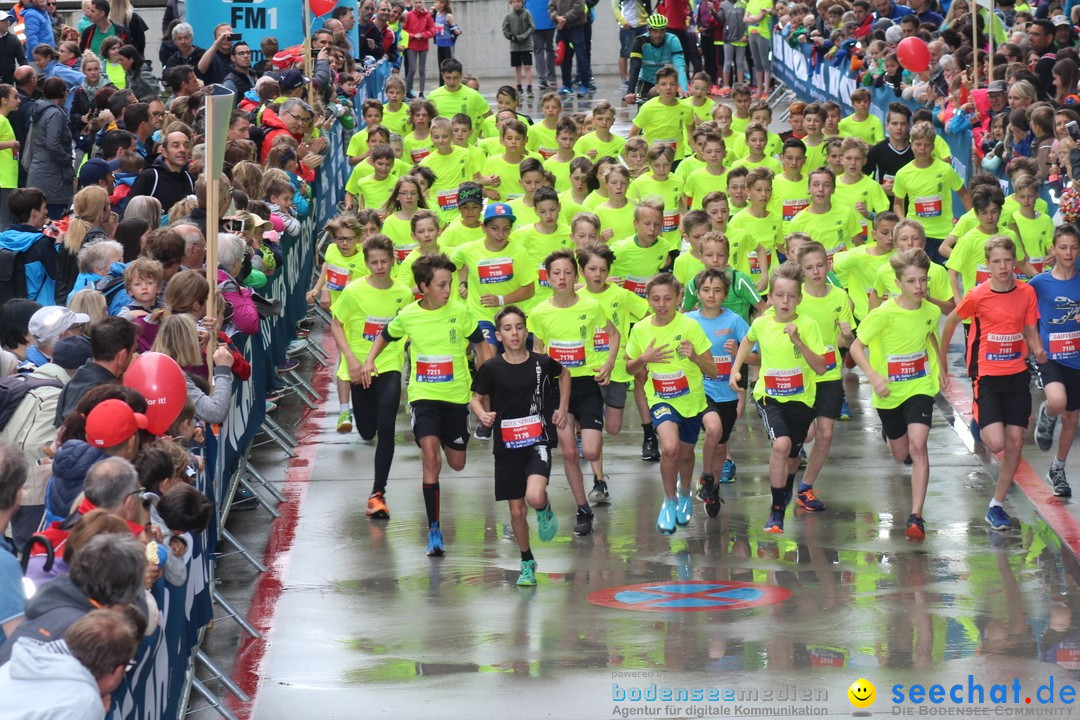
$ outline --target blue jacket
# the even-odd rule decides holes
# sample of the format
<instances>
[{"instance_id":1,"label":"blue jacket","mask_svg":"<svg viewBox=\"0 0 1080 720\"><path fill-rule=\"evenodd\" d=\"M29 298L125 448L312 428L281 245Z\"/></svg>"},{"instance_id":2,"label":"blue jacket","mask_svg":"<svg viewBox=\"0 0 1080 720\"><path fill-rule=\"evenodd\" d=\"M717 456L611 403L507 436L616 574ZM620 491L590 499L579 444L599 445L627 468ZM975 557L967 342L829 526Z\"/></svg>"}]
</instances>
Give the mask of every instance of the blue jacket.
<instances>
[{"instance_id":1,"label":"blue jacket","mask_svg":"<svg viewBox=\"0 0 1080 720\"><path fill-rule=\"evenodd\" d=\"M32 6L28 6L23 9L22 15L24 24L26 50L28 57L39 44L45 44L55 48L56 44L51 22L48 16L44 11Z\"/></svg>"},{"instance_id":2,"label":"blue jacket","mask_svg":"<svg viewBox=\"0 0 1080 720\"><path fill-rule=\"evenodd\" d=\"M106 295L109 315L119 315L123 309L134 301L126 290L121 281L116 288ZM78 273L73 289L67 298L67 302L71 302L71 297L77 292L88 287L93 289L97 283L107 277L94 273ZM111 266L108 277L122 280L126 265L118 261Z\"/></svg>"},{"instance_id":3,"label":"blue jacket","mask_svg":"<svg viewBox=\"0 0 1080 720\"><path fill-rule=\"evenodd\" d=\"M57 273L57 253L55 242L43 234L40 229L27 225L15 225L0 233L0 250L6 250L16 254L16 262L22 266L25 279L25 294L20 292L12 295L26 297L44 305L54 305L54 279Z\"/></svg>"},{"instance_id":4,"label":"blue jacket","mask_svg":"<svg viewBox=\"0 0 1080 720\"><path fill-rule=\"evenodd\" d=\"M108 456L102 451L84 441L75 439L64 442L58 451L52 464L52 474L46 488L45 524L64 520L68 515L73 502L84 489L85 477L91 466Z\"/></svg>"}]
</instances>

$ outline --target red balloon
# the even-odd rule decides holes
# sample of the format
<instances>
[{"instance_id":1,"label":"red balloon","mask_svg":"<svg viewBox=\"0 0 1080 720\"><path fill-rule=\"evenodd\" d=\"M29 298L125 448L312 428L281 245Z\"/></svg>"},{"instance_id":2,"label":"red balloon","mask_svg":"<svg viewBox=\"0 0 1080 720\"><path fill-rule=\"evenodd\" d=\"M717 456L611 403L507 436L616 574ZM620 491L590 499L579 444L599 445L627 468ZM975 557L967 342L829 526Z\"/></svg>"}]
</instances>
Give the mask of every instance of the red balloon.
<instances>
[{"instance_id":1,"label":"red balloon","mask_svg":"<svg viewBox=\"0 0 1080 720\"><path fill-rule=\"evenodd\" d=\"M909 37L902 40L897 47L897 58L901 66L911 72L918 73L928 71L930 62L930 52L925 41L916 37Z\"/></svg>"},{"instance_id":2,"label":"red balloon","mask_svg":"<svg viewBox=\"0 0 1080 720\"><path fill-rule=\"evenodd\" d=\"M312 12L316 17L324 15L332 11L336 5L336 0L310 0L310 5Z\"/></svg>"},{"instance_id":3,"label":"red balloon","mask_svg":"<svg viewBox=\"0 0 1080 720\"><path fill-rule=\"evenodd\" d=\"M123 377L123 385L138 391L146 398L148 406L146 413L149 431L156 435L164 434L181 413L187 397L186 379L182 370L174 359L161 353L149 352L140 355L130 364Z\"/></svg>"}]
</instances>

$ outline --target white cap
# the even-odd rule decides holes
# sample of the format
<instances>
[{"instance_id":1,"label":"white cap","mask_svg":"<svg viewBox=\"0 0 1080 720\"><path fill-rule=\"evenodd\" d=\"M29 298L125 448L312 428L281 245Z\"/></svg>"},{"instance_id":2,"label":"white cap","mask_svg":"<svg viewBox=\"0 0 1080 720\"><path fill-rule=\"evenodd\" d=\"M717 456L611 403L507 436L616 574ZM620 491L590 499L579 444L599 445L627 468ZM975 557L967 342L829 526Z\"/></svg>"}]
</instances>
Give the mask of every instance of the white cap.
<instances>
[{"instance_id":1,"label":"white cap","mask_svg":"<svg viewBox=\"0 0 1080 720\"><path fill-rule=\"evenodd\" d=\"M59 339L62 334L74 325L90 322L90 318L87 314L76 313L65 307L59 306L47 306L39 309L31 317L28 324L29 333L41 343L47 343Z\"/></svg>"}]
</instances>

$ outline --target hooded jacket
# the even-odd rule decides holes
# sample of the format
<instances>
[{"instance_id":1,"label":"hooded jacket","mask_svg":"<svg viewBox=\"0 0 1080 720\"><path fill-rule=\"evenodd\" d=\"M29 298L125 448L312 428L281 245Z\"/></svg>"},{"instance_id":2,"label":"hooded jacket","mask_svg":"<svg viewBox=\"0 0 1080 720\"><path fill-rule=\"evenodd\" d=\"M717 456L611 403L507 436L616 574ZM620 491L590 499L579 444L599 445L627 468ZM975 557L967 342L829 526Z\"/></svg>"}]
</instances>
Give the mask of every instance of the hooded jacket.
<instances>
[{"instance_id":1,"label":"hooded jacket","mask_svg":"<svg viewBox=\"0 0 1080 720\"><path fill-rule=\"evenodd\" d=\"M92 673L75 658L64 641L46 642L26 638L12 647L11 660L0 669L0 696L5 700L0 706L0 720L101 720L106 716L100 697L100 689Z\"/></svg>"},{"instance_id":2,"label":"hooded jacket","mask_svg":"<svg viewBox=\"0 0 1080 720\"><path fill-rule=\"evenodd\" d=\"M81 273L77 276L72 289L66 299L66 304L70 302L73 295L83 289L97 289L104 293L107 304L108 315L120 315L123 309L134 301L127 291L123 279L126 264L117 261L110 268L109 274L105 276L94 273ZM98 287L99 282L106 279L110 281Z\"/></svg>"},{"instance_id":3,"label":"hooded jacket","mask_svg":"<svg viewBox=\"0 0 1080 720\"><path fill-rule=\"evenodd\" d=\"M15 297L29 298L43 305L55 305L55 280L58 270L55 241L44 235L40 229L29 225L14 225L0 233L0 303Z\"/></svg>"},{"instance_id":4,"label":"hooded jacket","mask_svg":"<svg viewBox=\"0 0 1080 720\"><path fill-rule=\"evenodd\" d=\"M56 43L50 19L45 12L32 5L27 5L22 8L22 19L24 24L25 42L25 48L30 52L40 44L44 44L55 47Z\"/></svg>"},{"instance_id":5,"label":"hooded jacket","mask_svg":"<svg viewBox=\"0 0 1080 720\"><path fill-rule=\"evenodd\" d=\"M91 360L78 369L64 389L59 397L56 415L54 419L55 426L59 427L68 413L75 409L83 395L92 388L104 384L116 384L120 380L107 369Z\"/></svg>"},{"instance_id":6,"label":"hooded jacket","mask_svg":"<svg viewBox=\"0 0 1080 720\"><path fill-rule=\"evenodd\" d=\"M427 52L429 48L429 40L435 36L435 27L433 15L425 7L418 10L411 10L407 12L402 23L402 32L407 33L409 37L408 50L416 52Z\"/></svg>"},{"instance_id":7,"label":"hooded jacket","mask_svg":"<svg viewBox=\"0 0 1080 720\"><path fill-rule=\"evenodd\" d=\"M303 142L303 136L293 134L288 130L279 116L280 106L269 106L262 112L262 124L264 128L263 140L260 157L264 158L268 156L269 152L273 146L273 140L277 137L283 134L288 134L299 142Z\"/></svg>"},{"instance_id":8,"label":"hooded jacket","mask_svg":"<svg viewBox=\"0 0 1080 720\"><path fill-rule=\"evenodd\" d=\"M50 100L40 100L34 108L31 124L30 143L30 158L27 185L43 190L47 203L70 205L74 194L74 162L72 154L73 140L66 112L63 107Z\"/></svg>"},{"instance_id":9,"label":"hooded jacket","mask_svg":"<svg viewBox=\"0 0 1080 720\"><path fill-rule=\"evenodd\" d=\"M0 649L0 665L7 663L12 657L13 647L20 638L30 638L46 642L60 640L67 629L75 622L94 609L94 604L74 585L69 576L62 576L47 583L38 589L33 598L28 600L26 608L26 620L18 626ZM5 700L0 706L10 706Z\"/></svg>"},{"instance_id":10,"label":"hooded jacket","mask_svg":"<svg viewBox=\"0 0 1080 720\"><path fill-rule=\"evenodd\" d=\"M166 213L171 209L174 204L189 195L194 194L194 179L186 168L179 171L173 171L168 168L163 157L158 157L150 167L142 171L136 179L132 186L132 196L141 195L151 195L159 200Z\"/></svg>"},{"instance_id":11,"label":"hooded jacket","mask_svg":"<svg viewBox=\"0 0 1080 720\"><path fill-rule=\"evenodd\" d=\"M48 524L62 520L68 516L75 500L84 489L85 478L88 471L95 463L108 457L103 451L81 440L72 439L64 442L57 453L52 466L52 474L46 488L46 498L45 521Z\"/></svg>"}]
</instances>

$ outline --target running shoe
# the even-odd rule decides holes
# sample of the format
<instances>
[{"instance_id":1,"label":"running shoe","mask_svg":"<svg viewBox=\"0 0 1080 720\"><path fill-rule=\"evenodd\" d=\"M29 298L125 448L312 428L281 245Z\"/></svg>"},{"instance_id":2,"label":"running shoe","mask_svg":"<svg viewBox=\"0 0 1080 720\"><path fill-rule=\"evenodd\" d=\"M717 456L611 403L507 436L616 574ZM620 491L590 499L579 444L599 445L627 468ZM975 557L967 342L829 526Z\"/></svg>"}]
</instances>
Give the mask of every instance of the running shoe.
<instances>
[{"instance_id":1,"label":"running shoe","mask_svg":"<svg viewBox=\"0 0 1080 720\"><path fill-rule=\"evenodd\" d=\"M849 421L852 419L849 405L846 396L842 401L840 416L840 421Z\"/></svg>"},{"instance_id":2,"label":"running shoe","mask_svg":"<svg viewBox=\"0 0 1080 720\"><path fill-rule=\"evenodd\" d=\"M269 400L265 401L265 413L268 414L275 412L279 406L277 404Z\"/></svg>"},{"instance_id":3,"label":"running shoe","mask_svg":"<svg viewBox=\"0 0 1080 720\"><path fill-rule=\"evenodd\" d=\"M1011 523L1010 518L1002 506L993 506L988 508L985 519L993 530L1004 531L1011 529Z\"/></svg>"},{"instance_id":4,"label":"running shoe","mask_svg":"<svg viewBox=\"0 0 1080 720\"><path fill-rule=\"evenodd\" d=\"M731 97L732 91L730 87L724 87L720 89L719 94L720 97L725 98Z\"/></svg>"},{"instance_id":5,"label":"running shoe","mask_svg":"<svg viewBox=\"0 0 1080 720\"><path fill-rule=\"evenodd\" d=\"M764 526L764 532L772 534L784 534L784 512L783 508L779 508L774 506L771 510L770 517L766 522Z\"/></svg>"},{"instance_id":6,"label":"running shoe","mask_svg":"<svg viewBox=\"0 0 1080 720\"><path fill-rule=\"evenodd\" d=\"M714 518L718 516L720 510L720 506L725 502L719 493L719 485L713 484L710 497L705 503L705 508L708 515Z\"/></svg>"},{"instance_id":7,"label":"running shoe","mask_svg":"<svg viewBox=\"0 0 1080 720\"><path fill-rule=\"evenodd\" d=\"M680 526L684 526L688 525L691 519L693 510L693 505L690 494L683 495L677 492L676 511L676 523Z\"/></svg>"},{"instance_id":8,"label":"running shoe","mask_svg":"<svg viewBox=\"0 0 1080 720\"><path fill-rule=\"evenodd\" d=\"M537 564L535 560L525 560L521 562L521 572L515 584L520 587L534 587L537 585L536 572Z\"/></svg>"},{"instance_id":9,"label":"running shoe","mask_svg":"<svg viewBox=\"0 0 1080 720\"><path fill-rule=\"evenodd\" d=\"M607 484L607 476L603 475L594 479L594 484L592 489L588 495L589 502L594 505L602 505L610 502L610 496Z\"/></svg>"},{"instance_id":10,"label":"running shoe","mask_svg":"<svg viewBox=\"0 0 1080 720\"><path fill-rule=\"evenodd\" d=\"M921 541L925 539L925 534L924 521L922 517L912 513L907 520L907 527L905 531L905 535L909 540L916 541Z\"/></svg>"},{"instance_id":11,"label":"running shoe","mask_svg":"<svg viewBox=\"0 0 1080 720\"><path fill-rule=\"evenodd\" d=\"M352 415L351 410L342 410L339 414L337 422L337 433L349 433L353 428Z\"/></svg>"},{"instance_id":12,"label":"running shoe","mask_svg":"<svg viewBox=\"0 0 1080 720\"><path fill-rule=\"evenodd\" d=\"M592 527L594 516L592 512L579 509L576 516L576 522L574 528L574 533L579 536L586 536L592 533L593 527Z\"/></svg>"},{"instance_id":13,"label":"running shoe","mask_svg":"<svg viewBox=\"0 0 1080 720\"><path fill-rule=\"evenodd\" d=\"M644 438L642 445L641 458L643 461L660 462L660 454L656 437L654 435Z\"/></svg>"},{"instance_id":14,"label":"running shoe","mask_svg":"<svg viewBox=\"0 0 1080 720\"><path fill-rule=\"evenodd\" d=\"M301 364L298 358L288 358L276 367L277 372L281 373L285 373L293 371Z\"/></svg>"},{"instance_id":15,"label":"running shoe","mask_svg":"<svg viewBox=\"0 0 1080 720\"><path fill-rule=\"evenodd\" d=\"M710 88L709 92L711 96L722 96L722 90L718 85L713 84Z\"/></svg>"},{"instance_id":16,"label":"running shoe","mask_svg":"<svg viewBox=\"0 0 1080 720\"><path fill-rule=\"evenodd\" d=\"M559 524L557 518L549 504L546 508L536 510L538 526L538 532L540 540L544 542L549 542L557 535Z\"/></svg>"},{"instance_id":17,"label":"running shoe","mask_svg":"<svg viewBox=\"0 0 1080 720\"><path fill-rule=\"evenodd\" d=\"M484 441L489 441L492 436L492 427L486 427L481 423L477 422L473 435L477 440Z\"/></svg>"},{"instance_id":18,"label":"running shoe","mask_svg":"<svg viewBox=\"0 0 1080 720\"><path fill-rule=\"evenodd\" d=\"M427 551L427 556L443 556L445 548L442 532L437 521L431 523L429 529L429 533Z\"/></svg>"},{"instance_id":19,"label":"running shoe","mask_svg":"<svg viewBox=\"0 0 1080 720\"><path fill-rule=\"evenodd\" d=\"M808 457L805 448L801 448L798 456L800 460L799 469L806 467Z\"/></svg>"},{"instance_id":20,"label":"running shoe","mask_svg":"<svg viewBox=\"0 0 1080 720\"><path fill-rule=\"evenodd\" d=\"M825 506L823 502L815 496L813 487L806 487L805 491L801 490L797 493L796 500L798 506L804 509L812 511L821 511L825 510Z\"/></svg>"},{"instance_id":21,"label":"running shoe","mask_svg":"<svg viewBox=\"0 0 1080 720\"><path fill-rule=\"evenodd\" d=\"M526 94L527 99L534 99L535 95L534 91L531 85L527 87Z\"/></svg>"},{"instance_id":22,"label":"running shoe","mask_svg":"<svg viewBox=\"0 0 1080 720\"><path fill-rule=\"evenodd\" d=\"M1034 434L1036 443L1040 450L1047 451L1051 449L1053 443L1053 439L1057 418L1049 416L1046 403L1042 402L1039 406L1037 416Z\"/></svg>"},{"instance_id":23,"label":"running shoe","mask_svg":"<svg viewBox=\"0 0 1080 720\"><path fill-rule=\"evenodd\" d=\"M736 471L737 467L735 462L729 458L724 463L719 481L721 484L729 484L735 482L736 476Z\"/></svg>"},{"instance_id":24,"label":"running shoe","mask_svg":"<svg viewBox=\"0 0 1080 720\"><path fill-rule=\"evenodd\" d=\"M657 522L657 528L660 533L666 535L673 535L676 529L676 501L672 499L665 499L660 510Z\"/></svg>"},{"instance_id":25,"label":"running shoe","mask_svg":"<svg viewBox=\"0 0 1080 720\"><path fill-rule=\"evenodd\" d=\"M580 432L576 433L576 439L577 453L579 460L584 458L583 452L582 441Z\"/></svg>"},{"instance_id":26,"label":"running shoe","mask_svg":"<svg viewBox=\"0 0 1080 720\"><path fill-rule=\"evenodd\" d=\"M244 487L238 487L234 495L232 503L230 507L231 511L245 511L252 510L258 506L258 499L252 491Z\"/></svg>"},{"instance_id":27,"label":"running shoe","mask_svg":"<svg viewBox=\"0 0 1080 720\"><path fill-rule=\"evenodd\" d=\"M559 94L564 95L573 95L574 93L573 88L567 85L563 85L559 90Z\"/></svg>"},{"instance_id":28,"label":"running shoe","mask_svg":"<svg viewBox=\"0 0 1080 720\"><path fill-rule=\"evenodd\" d=\"M708 503L711 498L713 493L715 482L714 478L710 475L703 474L699 476L699 490L697 495L698 499L704 503Z\"/></svg>"},{"instance_id":29,"label":"running shoe","mask_svg":"<svg viewBox=\"0 0 1080 720\"><path fill-rule=\"evenodd\" d=\"M382 490L372 494L368 500L366 514L374 519L390 519L389 510Z\"/></svg>"},{"instance_id":30,"label":"running shoe","mask_svg":"<svg viewBox=\"0 0 1080 720\"><path fill-rule=\"evenodd\" d=\"M580 84L577 90L577 97L587 97L590 92L589 87L585 84Z\"/></svg>"},{"instance_id":31,"label":"running shoe","mask_svg":"<svg viewBox=\"0 0 1080 720\"><path fill-rule=\"evenodd\" d=\"M1052 468L1049 471L1047 477L1053 488L1054 495L1058 497L1071 497L1071 487L1067 481L1064 468Z\"/></svg>"}]
</instances>

